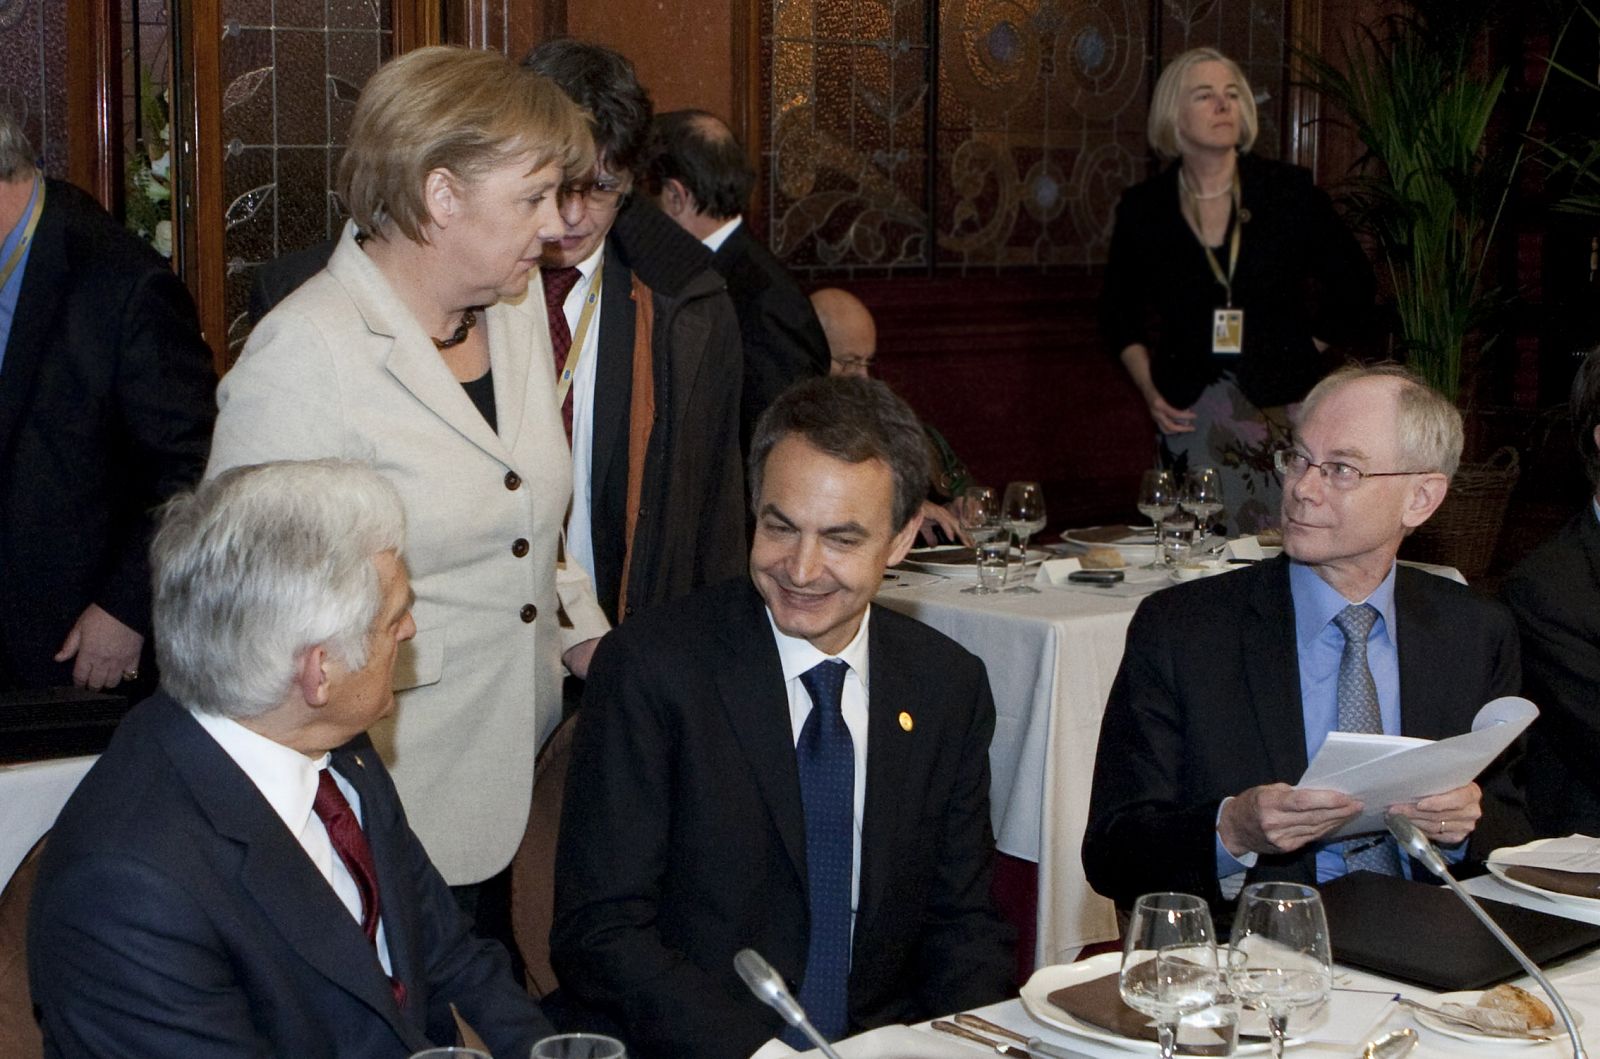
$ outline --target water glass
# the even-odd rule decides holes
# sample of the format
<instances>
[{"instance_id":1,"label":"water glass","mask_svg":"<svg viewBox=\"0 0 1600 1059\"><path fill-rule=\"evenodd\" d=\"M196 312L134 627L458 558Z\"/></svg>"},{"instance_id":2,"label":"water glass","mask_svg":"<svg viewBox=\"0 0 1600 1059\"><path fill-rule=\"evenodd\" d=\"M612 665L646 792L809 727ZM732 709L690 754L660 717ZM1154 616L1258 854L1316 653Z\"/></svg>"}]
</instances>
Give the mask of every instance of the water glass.
<instances>
[{"instance_id":1,"label":"water glass","mask_svg":"<svg viewBox=\"0 0 1600 1059\"><path fill-rule=\"evenodd\" d=\"M1021 556L1019 561L1025 572L1027 562L1027 548L1030 536L1044 529L1046 522L1046 511L1041 489L1037 482L1018 481L1008 484L1002 501L1001 514L1002 522L1018 539ZM1034 593L1039 591L1030 585L1019 574L1019 583L1005 590L1009 592Z\"/></svg>"},{"instance_id":2,"label":"water glass","mask_svg":"<svg viewBox=\"0 0 1600 1059\"><path fill-rule=\"evenodd\" d=\"M1190 472L1186 479L1181 500L1182 508L1195 516L1203 537L1210 529L1216 518L1224 509L1220 474L1214 467L1202 467Z\"/></svg>"},{"instance_id":3,"label":"water glass","mask_svg":"<svg viewBox=\"0 0 1600 1059\"><path fill-rule=\"evenodd\" d=\"M982 485L967 486L957 501L957 514L962 530L973 543L976 559L977 584L961 590L969 594L985 594L997 591L1003 586L1005 578L1005 556L1009 546L1007 531L1000 518L999 500L993 488ZM997 555L1000 561L999 584L994 584L993 560Z\"/></svg>"},{"instance_id":4,"label":"water glass","mask_svg":"<svg viewBox=\"0 0 1600 1059\"><path fill-rule=\"evenodd\" d=\"M569 1033L546 1038L536 1043L531 1050L530 1059L625 1059L626 1053L623 1043L615 1038L599 1034L585 1033Z\"/></svg>"},{"instance_id":5,"label":"water glass","mask_svg":"<svg viewBox=\"0 0 1600 1059\"><path fill-rule=\"evenodd\" d=\"M493 1059L488 1054L480 1050L471 1048L451 1046L432 1048L414 1053L409 1059Z\"/></svg>"},{"instance_id":6,"label":"water glass","mask_svg":"<svg viewBox=\"0 0 1600 1059\"><path fill-rule=\"evenodd\" d=\"M1193 894L1158 893L1141 896L1134 905L1127 929L1118 987L1124 1003L1154 1020L1162 1059L1173 1059L1180 1020L1214 1007L1225 990L1224 977L1218 964L1214 930L1207 902Z\"/></svg>"},{"instance_id":7,"label":"water glass","mask_svg":"<svg viewBox=\"0 0 1600 1059\"><path fill-rule=\"evenodd\" d=\"M1141 514L1151 521L1156 538L1151 562L1143 569L1160 569L1163 564L1161 530L1163 520L1174 513L1178 506L1178 492L1171 473L1160 469L1149 469L1143 473L1137 507Z\"/></svg>"},{"instance_id":8,"label":"water glass","mask_svg":"<svg viewBox=\"0 0 1600 1059\"><path fill-rule=\"evenodd\" d=\"M1266 881L1245 887L1240 896L1232 934L1227 967L1231 989L1246 1005L1263 1012L1267 1018L1274 1059L1281 1059L1291 1012L1321 1005L1331 992L1332 964L1327 925L1319 893L1308 885Z\"/></svg>"},{"instance_id":9,"label":"water glass","mask_svg":"<svg viewBox=\"0 0 1600 1059\"><path fill-rule=\"evenodd\" d=\"M1004 590L1008 575L1008 562L1010 547L1009 534L1002 530L997 534L975 544L978 583L961 591L968 593L981 594L995 593Z\"/></svg>"}]
</instances>

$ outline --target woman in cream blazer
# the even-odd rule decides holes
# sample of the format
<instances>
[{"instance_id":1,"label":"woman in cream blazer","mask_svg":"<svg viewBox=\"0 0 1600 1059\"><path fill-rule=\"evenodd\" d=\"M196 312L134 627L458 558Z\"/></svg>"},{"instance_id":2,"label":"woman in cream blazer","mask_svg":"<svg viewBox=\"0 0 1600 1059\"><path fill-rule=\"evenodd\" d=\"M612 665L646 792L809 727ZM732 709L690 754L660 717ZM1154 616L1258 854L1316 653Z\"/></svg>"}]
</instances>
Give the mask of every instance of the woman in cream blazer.
<instances>
[{"instance_id":1,"label":"woman in cream blazer","mask_svg":"<svg viewBox=\"0 0 1600 1059\"><path fill-rule=\"evenodd\" d=\"M559 235L558 187L593 164L584 118L553 85L493 53L429 47L397 58L373 76L358 105L340 178L353 217L326 267L265 317L219 388L219 415L208 475L242 463L334 456L369 461L398 487L408 515L406 558L414 588L417 635L404 646L396 672L397 710L370 733L393 774L413 829L448 882L457 886L481 882L506 867L524 832L536 751L561 718L562 658L581 671L606 622L583 570L560 562L561 530L571 491L570 457L555 397L554 368L543 299L526 288L543 242Z\"/></svg>"}]
</instances>

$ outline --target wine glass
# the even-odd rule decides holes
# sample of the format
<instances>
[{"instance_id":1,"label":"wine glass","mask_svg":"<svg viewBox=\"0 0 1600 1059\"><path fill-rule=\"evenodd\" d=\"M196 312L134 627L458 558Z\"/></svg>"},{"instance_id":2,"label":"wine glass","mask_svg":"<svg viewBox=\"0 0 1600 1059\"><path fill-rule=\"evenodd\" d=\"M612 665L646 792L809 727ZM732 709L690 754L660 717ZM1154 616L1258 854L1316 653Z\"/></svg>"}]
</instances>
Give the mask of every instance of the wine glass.
<instances>
[{"instance_id":1,"label":"wine glass","mask_svg":"<svg viewBox=\"0 0 1600 1059\"><path fill-rule=\"evenodd\" d=\"M1152 561L1144 569L1162 569L1161 527L1162 521L1177 510L1178 496L1172 474L1163 469L1149 469L1143 473L1137 507L1141 514L1151 520L1156 537Z\"/></svg>"},{"instance_id":2,"label":"wine glass","mask_svg":"<svg viewBox=\"0 0 1600 1059\"><path fill-rule=\"evenodd\" d=\"M1245 887L1240 896L1232 934L1228 971L1233 990L1246 1005L1266 1013L1274 1059L1282 1058L1289 1014L1296 1010L1314 1007L1328 998L1332 980L1332 960L1324 909L1318 892L1308 885L1280 882L1262 882Z\"/></svg>"},{"instance_id":3,"label":"wine glass","mask_svg":"<svg viewBox=\"0 0 1600 1059\"><path fill-rule=\"evenodd\" d=\"M626 1059L625 1044L613 1037L591 1033L568 1033L542 1039L531 1048L530 1059Z\"/></svg>"},{"instance_id":4,"label":"wine glass","mask_svg":"<svg viewBox=\"0 0 1600 1059\"><path fill-rule=\"evenodd\" d=\"M956 503L961 527L974 545L977 580L975 584L961 590L968 594L990 594L999 590L992 584L997 570L1002 585L1005 577L1006 555L1009 545L1006 528L1000 518L999 499L991 486L971 485L966 488Z\"/></svg>"},{"instance_id":5,"label":"wine glass","mask_svg":"<svg viewBox=\"0 0 1600 1059\"><path fill-rule=\"evenodd\" d=\"M1021 565L1025 569L1027 561L1027 546L1030 537L1044 528L1046 521L1045 506L1042 491L1036 482L1016 481L1008 484L1002 501L1001 518L1006 528L1018 537L1021 554ZM1022 580L1019 584L1006 588L1006 592L1037 593L1037 589Z\"/></svg>"},{"instance_id":6,"label":"wine glass","mask_svg":"<svg viewBox=\"0 0 1600 1059\"><path fill-rule=\"evenodd\" d=\"M1214 930L1207 903L1197 896L1177 893L1157 893L1140 896L1134 906L1127 930L1119 980L1120 997L1132 1008L1151 1017L1155 1024L1162 1059L1172 1059L1176 1047L1178 1023L1185 1017L1213 1006L1224 987L1218 963Z\"/></svg>"},{"instance_id":7,"label":"wine glass","mask_svg":"<svg viewBox=\"0 0 1600 1059\"><path fill-rule=\"evenodd\" d=\"M431 1048L411 1054L410 1059L492 1059L488 1054L480 1050L466 1047L450 1046L444 1047Z\"/></svg>"},{"instance_id":8,"label":"wine glass","mask_svg":"<svg viewBox=\"0 0 1600 1059\"><path fill-rule=\"evenodd\" d=\"M1197 518L1202 538L1208 533L1213 519L1223 510L1222 485L1218 471L1212 467L1202 467L1187 474L1180 506Z\"/></svg>"}]
</instances>

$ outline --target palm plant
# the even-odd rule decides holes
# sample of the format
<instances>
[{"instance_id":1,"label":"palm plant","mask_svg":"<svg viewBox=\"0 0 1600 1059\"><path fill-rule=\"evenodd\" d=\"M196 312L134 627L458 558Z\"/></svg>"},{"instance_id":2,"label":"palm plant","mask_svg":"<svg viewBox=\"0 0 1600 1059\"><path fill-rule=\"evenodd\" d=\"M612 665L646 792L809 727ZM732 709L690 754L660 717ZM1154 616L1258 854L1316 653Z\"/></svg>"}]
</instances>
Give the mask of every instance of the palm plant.
<instances>
[{"instance_id":1,"label":"palm plant","mask_svg":"<svg viewBox=\"0 0 1600 1059\"><path fill-rule=\"evenodd\" d=\"M1600 217L1600 136L1596 136L1592 124L1587 133L1580 131L1558 139L1539 143L1543 159L1550 168L1552 178L1564 191L1554 207L1557 211L1591 217ZM1562 57L1561 46L1573 24L1588 23L1596 32L1600 32L1600 15L1586 3L1575 4L1564 22L1547 61L1550 70L1587 89L1600 93L1600 79L1574 70Z\"/></svg>"}]
</instances>

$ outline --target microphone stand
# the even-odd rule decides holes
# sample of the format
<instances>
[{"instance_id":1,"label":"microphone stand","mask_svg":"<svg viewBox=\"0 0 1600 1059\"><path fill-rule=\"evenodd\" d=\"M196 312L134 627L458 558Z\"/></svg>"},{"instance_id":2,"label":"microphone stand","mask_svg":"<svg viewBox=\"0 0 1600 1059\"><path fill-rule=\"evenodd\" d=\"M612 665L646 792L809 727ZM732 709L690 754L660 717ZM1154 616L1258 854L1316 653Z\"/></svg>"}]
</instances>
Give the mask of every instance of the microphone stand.
<instances>
[{"instance_id":1,"label":"microphone stand","mask_svg":"<svg viewBox=\"0 0 1600 1059\"><path fill-rule=\"evenodd\" d=\"M1429 870L1442 879L1524 969L1540 986L1554 1004L1573 1043L1573 1059L1588 1059L1570 1010L1551 982L1482 907L1480 903L1453 877L1444 858L1413 821L1402 815L1391 813L1385 816L1386 825L1404 850L1423 863Z\"/></svg>"},{"instance_id":2,"label":"microphone stand","mask_svg":"<svg viewBox=\"0 0 1600 1059\"><path fill-rule=\"evenodd\" d=\"M803 1008L789 991L782 978L761 955L751 948L739 950L734 959L735 969L756 997L776 1010L788 1024L798 1029L829 1059L842 1059L831 1045L810 1023Z\"/></svg>"}]
</instances>

